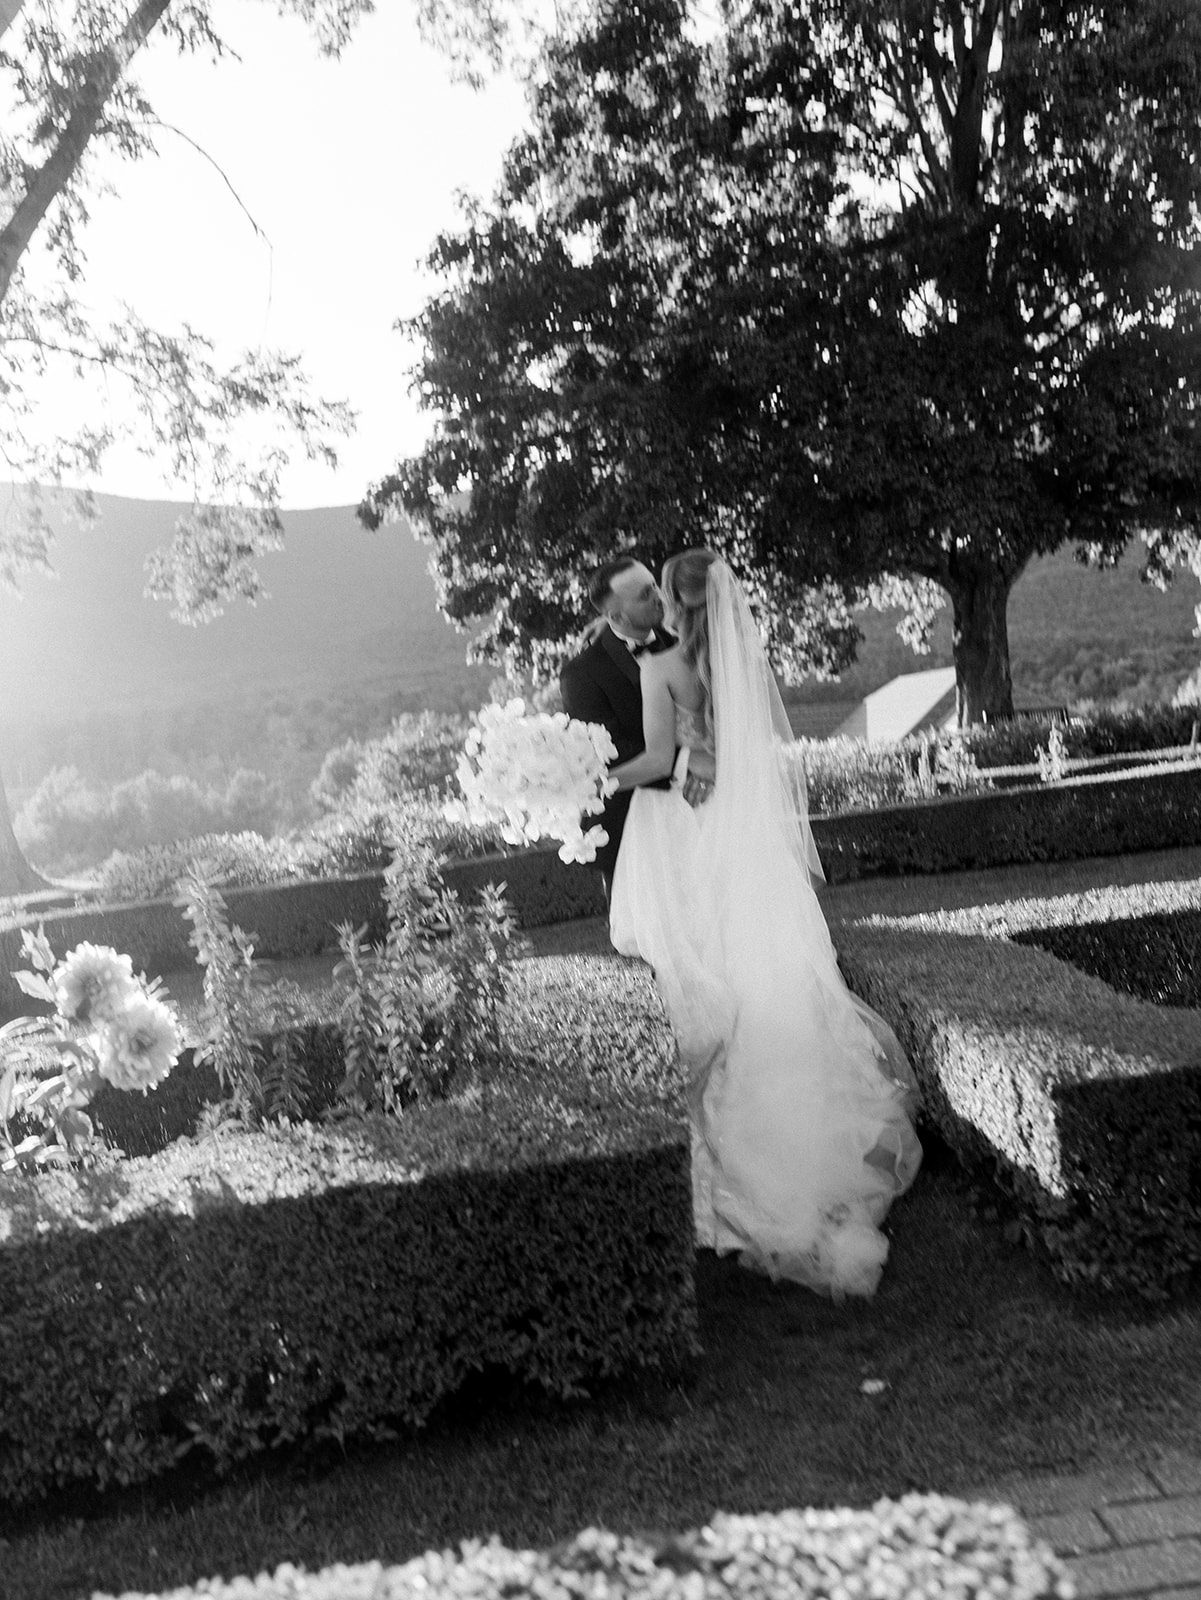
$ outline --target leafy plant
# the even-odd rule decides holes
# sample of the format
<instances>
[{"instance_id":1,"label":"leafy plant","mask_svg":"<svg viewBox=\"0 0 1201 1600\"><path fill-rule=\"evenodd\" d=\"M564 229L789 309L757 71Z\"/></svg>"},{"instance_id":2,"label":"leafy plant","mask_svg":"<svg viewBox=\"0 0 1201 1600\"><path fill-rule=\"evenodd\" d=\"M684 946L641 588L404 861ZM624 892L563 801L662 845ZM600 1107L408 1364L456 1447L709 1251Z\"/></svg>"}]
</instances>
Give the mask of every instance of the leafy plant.
<instances>
[{"instance_id":1,"label":"leafy plant","mask_svg":"<svg viewBox=\"0 0 1201 1600\"><path fill-rule=\"evenodd\" d=\"M189 937L203 970L203 1007L195 1060L214 1065L233 1120L253 1127L275 1119L300 1120L310 1086L307 1071L294 1043L296 1025L301 1019L300 992L295 984L266 983L254 959L252 939L230 920L226 903L201 864L192 864L179 882L179 902L193 927Z\"/></svg>"},{"instance_id":2,"label":"leafy plant","mask_svg":"<svg viewBox=\"0 0 1201 1600\"><path fill-rule=\"evenodd\" d=\"M350 1109L400 1111L417 1101L445 1097L460 1081L497 1064L503 1055L499 1016L505 993L507 964L514 952L517 925L499 887L486 886L474 907L466 909L441 879L436 855L418 832L399 832L384 884L389 929L381 945L364 944L363 931L344 923L338 930L342 959L335 974L346 985L340 1016L347 1065L339 1096Z\"/></svg>"},{"instance_id":3,"label":"leafy plant","mask_svg":"<svg viewBox=\"0 0 1201 1600\"><path fill-rule=\"evenodd\" d=\"M467 719L461 715L428 711L400 714L384 734L368 741L348 740L330 750L310 788L310 796L323 812L335 812L365 799L385 803L401 795L440 796L455 770L467 732Z\"/></svg>"},{"instance_id":4,"label":"leafy plant","mask_svg":"<svg viewBox=\"0 0 1201 1600\"><path fill-rule=\"evenodd\" d=\"M960 733L956 732L934 738L934 783L937 791L947 793L970 793L989 786L989 780L981 774L972 751Z\"/></svg>"},{"instance_id":5,"label":"leafy plant","mask_svg":"<svg viewBox=\"0 0 1201 1600\"><path fill-rule=\"evenodd\" d=\"M52 1014L14 1019L0 1028L0 1171L35 1170L45 1165L97 1157L98 1149L93 1124L85 1109L103 1081L123 1090L152 1088L172 1070L183 1044L178 1021L164 1000L161 982L134 977L130 959L110 948L81 943L59 964L41 927L36 935L22 929L22 949L32 968L13 973L23 992L54 1007Z\"/></svg>"}]
</instances>

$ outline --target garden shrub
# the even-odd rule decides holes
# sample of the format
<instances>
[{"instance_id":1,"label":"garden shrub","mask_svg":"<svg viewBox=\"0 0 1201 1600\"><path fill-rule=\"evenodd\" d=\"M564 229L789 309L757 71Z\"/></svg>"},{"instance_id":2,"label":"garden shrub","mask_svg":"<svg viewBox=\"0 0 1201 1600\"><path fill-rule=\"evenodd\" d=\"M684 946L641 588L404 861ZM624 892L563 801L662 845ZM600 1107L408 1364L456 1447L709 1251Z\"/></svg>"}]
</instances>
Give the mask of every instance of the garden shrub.
<instances>
[{"instance_id":1,"label":"garden shrub","mask_svg":"<svg viewBox=\"0 0 1201 1600\"><path fill-rule=\"evenodd\" d=\"M261 773L242 769L233 774L223 790L177 775L168 777L152 770L113 785L96 786L84 780L75 768L58 768L48 773L13 822L26 853L48 871L71 872L91 867L118 852L123 855L170 845L178 840L219 833L272 833L283 819L284 805L280 787Z\"/></svg>"},{"instance_id":2,"label":"garden shrub","mask_svg":"<svg viewBox=\"0 0 1201 1600\"><path fill-rule=\"evenodd\" d=\"M962 1159L997 1176L1014 1198L1026 1234L1043 1245L1056 1271L1067 1281L1161 1299L1201 1266L1201 1014L1146 1005L1039 951L993 936L919 931L918 919L895 918L837 925L836 942L849 983L894 1025L917 1070L925 1115Z\"/></svg>"},{"instance_id":3,"label":"garden shrub","mask_svg":"<svg viewBox=\"0 0 1201 1600\"><path fill-rule=\"evenodd\" d=\"M128 1157L153 1155L180 1139L192 1138L209 1126L214 1108L220 1108L225 1092L213 1062L198 1060L193 1049L185 1049L170 1077L144 1095L122 1095L104 1086L98 1091L89 1109L103 1139ZM287 1026L289 1048L294 1058L303 1062L305 1089L298 1120L317 1120L330 1112L345 1069L340 1030L326 1017L314 1016ZM269 1031L260 1036L269 1049L280 1036L280 1032Z\"/></svg>"},{"instance_id":4,"label":"garden shrub","mask_svg":"<svg viewBox=\"0 0 1201 1600\"><path fill-rule=\"evenodd\" d=\"M1024 862L1074 859L1084 855L1118 855L1201 843L1201 767L1192 762L1065 779L1061 782L938 799L919 808L905 807L813 819L813 834L830 883L880 874L938 873Z\"/></svg>"},{"instance_id":5,"label":"garden shrub","mask_svg":"<svg viewBox=\"0 0 1201 1600\"><path fill-rule=\"evenodd\" d=\"M923 733L892 744L870 744L858 739L843 737L820 740L797 740L787 748L787 755L804 768L810 814L815 818L924 801L940 793L972 793L988 785L959 737Z\"/></svg>"},{"instance_id":6,"label":"garden shrub","mask_svg":"<svg viewBox=\"0 0 1201 1600\"><path fill-rule=\"evenodd\" d=\"M1069 760L1168 749L1190 745L1198 706L1151 703L1136 707L1083 704L1067 715L1048 713L1027 713L1010 719L964 730L963 739L981 769L1035 764L1037 748L1046 746L1050 727L1058 724L1063 734Z\"/></svg>"},{"instance_id":7,"label":"garden shrub","mask_svg":"<svg viewBox=\"0 0 1201 1600\"><path fill-rule=\"evenodd\" d=\"M253 1453L303 1437L375 1436L419 1423L472 1372L496 1365L563 1396L613 1373L647 1366L678 1372L696 1352L689 1152L678 1104L644 1086L617 1095L544 1072L507 1080L399 1119L377 1117L200 1138L105 1170L51 1172L32 1181L0 1180L0 1364L0 1498L19 1504L71 1483L128 1484L146 1480L194 1452L220 1470Z\"/></svg>"},{"instance_id":8,"label":"garden shrub","mask_svg":"<svg viewBox=\"0 0 1201 1600\"><path fill-rule=\"evenodd\" d=\"M269 839L255 833L200 835L128 854L116 853L98 870L94 895L109 904L160 899L174 894L174 886L189 867L203 863L207 874L231 889L312 878L335 878L382 871L391 857L392 843L398 831L420 835L441 858L468 857L496 851L500 840L492 830L473 828L447 821L438 803L427 796L407 795L386 803L361 797L338 808L308 827Z\"/></svg>"},{"instance_id":9,"label":"garden shrub","mask_svg":"<svg viewBox=\"0 0 1201 1600\"><path fill-rule=\"evenodd\" d=\"M38 1009L0 1027L0 1171L33 1174L55 1164L90 1164L107 1156L89 1109L99 1088L117 1089L122 1097L155 1087L169 1077L184 1047L180 1020L165 998L160 984L135 975L128 957L108 947L85 943L59 956L42 933L23 932L24 966L11 975Z\"/></svg>"},{"instance_id":10,"label":"garden shrub","mask_svg":"<svg viewBox=\"0 0 1201 1600\"><path fill-rule=\"evenodd\" d=\"M268 839L254 832L197 835L131 853L115 852L102 866L97 877L95 893L104 903L112 905L160 900L174 895L176 884L190 866L203 863L207 872L217 881L239 887L272 884L301 876L296 852L285 839Z\"/></svg>"},{"instance_id":11,"label":"garden shrub","mask_svg":"<svg viewBox=\"0 0 1201 1600\"><path fill-rule=\"evenodd\" d=\"M231 921L225 899L199 868L191 868L181 881L179 900L192 929L188 941L195 947L203 975L203 999L193 1041L194 1063L214 1070L230 1115L246 1126L257 1127L269 1120L299 1121L313 1112L313 1091L305 1053L296 1047L296 1032L308 1009L305 994L293 982L267 980L246 931Z\"/></svg>"},{"instance_id":12,"label":"garden shrub","mask_svg":"<svg viewBox=\"0 0 1201 1600\"><path fill-rule=\"evenodd\" d=\"M1062 739L1067 761L1113 760L1121 756L1180 749L1190 744L1198 706L1151 705L1134 708L1083 706L1069 715L1058 713L1026 713L1007 720L949 733L933 729L884 745L846 737L795 741L789 752L805 766L811 815L824 817L919 802L939 794L971 793L992 786L994 771L1028 767L1032 779L1054 729Z\"/></svg>"},{"instance_id":13,"label":"garden shrub","mask_svg":"<svg viewBox=\"0 0 1201 1600\"><path fill-rule=\"evenodd\" d=\"M462 1545L460 1552L430 1551L397 1568L375 1562L306 1573L288 1565L252 1579L208 1580L200 1588L173 1590L171 1600L373 1600L417 1594L436 1600L472 1595L477 1600L505 1600L518 1594L568 1600L586 1593L593 1600L764 1600L765 1596L787 1595L790 1600L823 1600L832 1595L904 1595L929 1600L958 1600L967 1595L989 1596L991 1600L1060 1600L1070 1592L1065 1567L1008 1506L913 1493L863 1509L786 1510L754 1516L717 1514L705 1528L666 1536L623 1535L591 1528L548 1551L510 1550L495 1539Z\"/></svg>"},{"instance_id":14,"label":"garden shrub","mask_svg":"<svg viewBox=\"0 0 1201 1600\"><path fill-rule=\"evenodd\" d=\"M1161 913L1115 920L1036 929L1014 934L1015 939L1033 945L1131 995L1159 1005L1195 1007L1201 1004L1201 907L1187 911Z\"/></svg>"},{"instance_id":15,"label":"garden shrub","mask_svg":"<svg viewBox=\"0 0 1201 1600\"><path fill-rule=\"evenodd\" d=\"M403 713L383 735L366 741L350 740L329 751L310 789L311 800L325 813L363 802L387 803L402 794L442 797L455 770L467 733L468 719L461 715L425 711L419 714Z\"/></svg>"},{"instance_id":16,"label":"garden shrub","mask_svg":"<svg viewBox=\"0 0 1201 1600\"><path fill-rule=\"evenodd\" d=\"M449 861L443 868L444 879L463 897L476 893L487 883L501 884L516 910L520 927L530 928L604 914L606 904L599 872L577 865L562 862L555 846Z\"/></svg>"},{"instance_id":17,"label":"garden shrub","mask_svg":"<svg viewBox=\"0 0 1201 1600\"><path fill-rule=\"evenodd\" d=\"M331 1098L330 1027L298 1028L298 1010L274 1006L275 1036L255 1035L252 949L215 889L194 872L182 890L206 978L200 1048L131 1115L111 1096L96 1095L96 1125L131 1158L0 1184L0 1304L21 1309L0 1322L0 1360L15 1391L0 1391L0 1498L18 1502L76 1482L141 1482L195 1450L221 1470L249 1453L304 1436L376 1434L398 1421L414 1426L470 1372L497 1365L562 1395L630 1366L679 1370L695 1352L690 1171L674 1049L618 1073L591 1031L577 1056L564 1048L563 1012L556 1010L553 1053L535 1006L524 1027L505 1012L508 917L495 889L484 892L478 917L462 916L427 847L410 839L389 868L380 993L360 975L350 994L400 1031L410 1094L368 1094L376 1039L339 1038L334 1059L346 1069ZM611 1028L620 1016L596 983L585 992ZM372 1117L374 1105L406 1107L404 1119ZM288 1082L269 1080L267 1066L283 1059ZM295 1120L327 1111L337 1125ZM310 1051L324 1052L323 1071L310 1071ZM492 1071L478 1072L481 1040Z\"/></svg>"}]
</instances>

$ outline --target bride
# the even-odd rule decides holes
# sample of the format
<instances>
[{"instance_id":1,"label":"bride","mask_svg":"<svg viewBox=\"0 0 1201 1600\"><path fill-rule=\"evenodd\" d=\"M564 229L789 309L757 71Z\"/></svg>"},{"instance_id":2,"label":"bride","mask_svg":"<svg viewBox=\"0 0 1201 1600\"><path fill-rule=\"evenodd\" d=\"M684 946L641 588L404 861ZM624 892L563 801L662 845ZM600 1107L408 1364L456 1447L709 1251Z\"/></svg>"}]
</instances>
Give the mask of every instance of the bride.
<instances>
[{"instance_id":1,"label":"bride","mask_svg":"<svg viewBox=\"0 0 1201 1600\"><path fill-rule=\"evenodd\" d=\"M650 963L688 1073L694 1207L698 1245L740 1254L743 1263L836 1297L873 1294L889 1249L880 1227L891 1201L913 1182L922 1154L909 1116L914 1103L913 1074L889 1025L847 990L814 888L823 877L808 820L803 773L781 759L780 741L792 736L746 597L727 564L709 550L690 550L667 560L661 581L667 626L679 637L676 647L641 658L645 752L611 769L621 788L635 788L611 887L610 936L616 949ZM639 787L671 772L676 748L685 745L714 752L717 777L712 797L694 810L677 790Z\"/></svg>"}]
</instances>

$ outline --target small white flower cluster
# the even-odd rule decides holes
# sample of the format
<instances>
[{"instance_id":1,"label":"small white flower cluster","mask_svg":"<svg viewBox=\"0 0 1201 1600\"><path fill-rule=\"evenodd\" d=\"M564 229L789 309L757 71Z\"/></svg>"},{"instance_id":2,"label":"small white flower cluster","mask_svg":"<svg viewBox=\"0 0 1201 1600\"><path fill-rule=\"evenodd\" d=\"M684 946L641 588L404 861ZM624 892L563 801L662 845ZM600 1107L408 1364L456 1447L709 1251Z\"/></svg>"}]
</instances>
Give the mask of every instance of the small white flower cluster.
<instances>
[{"instance_id":1,"label":"small white flower cluster","mask_svg":"<svg viewBox=\"0 0 1201 1600\"><path fill-rule=\"evenodd\" d=\"M1067 747L1062 731L1057 723L1052 725L1049 731L1047 749L1036 748L1036 756L1040 778L1043 783L1060 782L1067 774Z\"/></svg>"},{"instance_id":2,"label":"small white flower cluster","mask_svg":"<svg viewBox=\"0 0 1201 1600\"><path fill-rule=\"evenodd\" d=\"M199 1589L171 1590L157 1600L372 1600L497 1600L517 1592L544 1600L805 1600L1069 1600L1074 1591L1064 1567L1047 1547L1036 1541L1008 1506L968 1503L933 1495L912 1495L865 1510L794 1511L756 1516L717 1516L708 1527L658 1546L591 1528L552 1552L510 1551L496 1540L465 1542L460 1553L432 1551L398 1568L376 1562L310 1574L289 1565L253 1578L208 1581ZM150 1600L128 1594L121 1600Z\"/></svg>"},{"instance_id":3,"label":"small white flower cluster","mask_svg":"<svg viewBox=\"0 0 1201 1600\"><path fill-rule=\"evenodd\" d=\"M179 1028L172 1010L133 975L131 959L113 949L81 942L50 975L57 1009L63 1020L88 1030L100 1075L120 1090L152 1089L169 1074L183 1046Z\"/></svg>"},{"instance_id":4,"label":"small white flower cluster","mask_svg":"<svg viewBox=\"0 0 1201 1600\"><path fill-rule=\"evenodd\" d=\"M444 809L448 821L499 824L503 839L512 844L532 844L545 837L562 840L559 856L565 861L590 862L609 836L598 824L584 830L580 818L599 813L617 785L606 770L618 753L605 727L572 719L563 713L527 713L524 700L514 698L503 705L489 704L475 718L456 772L464 800L449 802Z\"/></svg>"},{"instance_id":5,"label":"small white flower cluster","mask_svg":"<svg viewBox=\"0 0 1201 1600\"><path fill-rule=\"evenodd\" d=\"M942 1496L912 1494L895 1501L881 1500L869 1510L846 1509L790 1511L758 1517L718 1516L702 1534L697 1553L704 1552L705 1540L721 1563L722 1586L749 1595L777 1592L784 1576L802 1595L837 1595L842 1600L896 1600L919 1594L925 1600L993 1600L1069 1600L1073 1592L1068 1575L1050 1550L1033 1539L1025 1525L1009 1506L986 1503L973 1504Z\"/></svg>"}]
</instances>

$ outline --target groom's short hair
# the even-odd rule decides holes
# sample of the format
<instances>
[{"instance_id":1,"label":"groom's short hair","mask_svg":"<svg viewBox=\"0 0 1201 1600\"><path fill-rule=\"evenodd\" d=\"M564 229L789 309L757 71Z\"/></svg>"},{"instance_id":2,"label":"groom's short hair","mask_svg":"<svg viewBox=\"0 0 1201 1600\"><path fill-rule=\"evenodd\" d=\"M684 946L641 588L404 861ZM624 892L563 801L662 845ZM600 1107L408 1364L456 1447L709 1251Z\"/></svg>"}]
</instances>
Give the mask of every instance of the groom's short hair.
<instances>
[{"instance_id":1,"label":"groom's short hair","mask_svg":"<svg viewBox=\"0 0 1201 1600\"><path fill-rule=\"evenodd\" d=\"M612 580L620 573L639 563L641 559L636 552L627 551L601 564L592 571L587 582L587 590L590 601L596 611L602 613L612 591Z\"/></svg>"}]
</instances>

